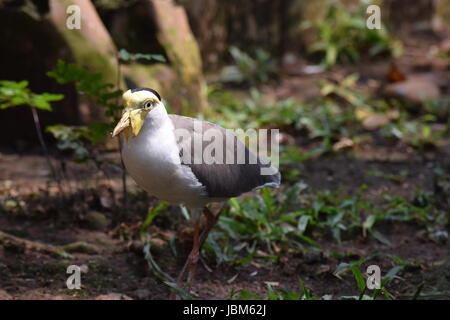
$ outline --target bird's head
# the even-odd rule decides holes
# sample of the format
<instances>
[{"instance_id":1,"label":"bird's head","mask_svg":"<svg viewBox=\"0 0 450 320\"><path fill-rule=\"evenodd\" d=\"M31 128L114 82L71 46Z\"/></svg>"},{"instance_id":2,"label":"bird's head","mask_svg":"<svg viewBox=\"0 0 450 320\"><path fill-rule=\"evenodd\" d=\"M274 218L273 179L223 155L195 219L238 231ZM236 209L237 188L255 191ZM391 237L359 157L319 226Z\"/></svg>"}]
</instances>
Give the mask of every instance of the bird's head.
<instances>
[{"instance_id":1,"label":"bird's head","mask_svg":"<svg viewBox=\"0 0 450 320\"><path fill-rule=\"evenodd\" d=\"M134 88L126 91L123 95L124 107L124 111L120 120L114 129L112 135L113 138L123 132L127 139L131 130L132 136L137 136L139 133L149 112L161 105L162 105L160 96L155 90L146 88Z\"/></svg>"}]
</instances>

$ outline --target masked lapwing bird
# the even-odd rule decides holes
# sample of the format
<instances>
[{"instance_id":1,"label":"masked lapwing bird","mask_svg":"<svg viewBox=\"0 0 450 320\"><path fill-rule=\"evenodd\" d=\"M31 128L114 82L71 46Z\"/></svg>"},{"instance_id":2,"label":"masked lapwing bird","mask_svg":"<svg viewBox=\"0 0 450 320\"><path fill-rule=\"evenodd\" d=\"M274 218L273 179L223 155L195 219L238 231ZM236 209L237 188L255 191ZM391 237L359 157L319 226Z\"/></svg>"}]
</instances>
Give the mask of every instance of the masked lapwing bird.
<instances>
[{"instance_id":1,"label":"masked lapwing bird","mask_svg":"<svg viewBox=\"0 0 450 320\"><path fill-rule=\"evenodd\" d=\"M126 91L123 95L124 107L123 115L113 131L113 137L120 134L122 141L122 158L126 169L137 184L151 195L174 204L182 204L189 208L194 220L194 233L193 248L177 280L181 284L187 271L187 282L192 280L199 257L199 251L209 232L216 222L220 213L214 214L207 208L207 204L214 202L222 202L247 192L266 187L279 188L281 175L276 168L259 157L251 151L230 131L210 122L167 113L159 94L154 90L146 88L137 88ZM202 213L206 216L206 224L201 234L199 221Z\"/></svg>"}]
</instances>

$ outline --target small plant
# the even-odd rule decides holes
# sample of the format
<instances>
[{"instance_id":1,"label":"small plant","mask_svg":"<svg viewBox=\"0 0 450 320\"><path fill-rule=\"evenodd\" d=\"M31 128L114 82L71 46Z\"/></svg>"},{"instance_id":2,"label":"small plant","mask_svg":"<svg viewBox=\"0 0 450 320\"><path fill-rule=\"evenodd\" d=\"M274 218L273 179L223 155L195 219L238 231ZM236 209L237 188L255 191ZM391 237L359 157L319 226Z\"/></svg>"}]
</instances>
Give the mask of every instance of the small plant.
<instances>
[{"instance_id":1,"label":"small plant","mask_svg":"<svg viewBox=\"0 0 450 320\"><path fill-rule=\"evenodd\" d=\"M415 148L422 149L426 147L435 146L443 139L444 135L450 131L450 127L448 126L436 124L436 116L429 114L417 118L419 119L409 120L401 117L397 122L390 124L383 129L382 134L387 137L393 137L398 139Z\"/></svg>"},{"instance_id":2,"label":"small plant","mask_svg":"<svg viewBox=\"0 0 450 320\"><path fill-rule=\"evenodd\" d=\"M441 98L430 100L426 100L423 107L425 111L429 114L436 116L436 119L441 122L447 124L445 125L450 126L450 96L449 96Z\"/></svg>"},{"instance_id":3,"label":"small plant","mask_svg":"<svg viewBox=\"0 0 450 320\"><path fill-rule=\"evenodd\" d=\"M355 236L359 233L365 238L374 239L388 246L392 243L376 228L381 222L403 221L414 222L419 225L437 230L442 229L446 222L445 209L436 209L436 200L434 195L418 191L416 196L412 199L385 195L383 203L373 203L364 199L366 187L363 185L356 194L348 195L341 192L327 190L321 191L313 190L301 182L282 190L261 190L256 196L229 200L229 209L225 210L219 219L217 227L212 231L205 245L205 250L215 256L217 263L228 262L239 264L246 264L257 258L275 262L279 257L281 247L296 248L300 249L308 246L319 248L318 244L323 237L331 237L338 242Z\"/></svg>"},{"instance_id":4,"label":"small plant","mask_svg":"<svg viewBox=\"0 0 450 320\"><path fill-rule=\"evenodd\" d=\"M234 199L229 200L230 208L223 213L219 218L218 227L212 231L204 247L216 256L218 263L233 261L244 264L248 262L254 257L259 257L271 259L276 259L277 255L273 255L275 242L287 242L290 235L295 236L299 239L305 239L300 232L296 233L298 221L301 215L301 211L295 210L292 207L297 199L297 195L305 189L306 185L302 183L298 183L287 190L283 193L278 194L267 189L263 189L260 193L253 197L240 200ZM263 248L267 253L257 252L257 248ZM244 252L245 256L241 257Z\"/></svg>"},{"instance_id":5,"label":"small plant","mask_svg":"<svg viewBox=\"0 0 450 320\"><path fill-rule=\"evenodd\" d=\"M103 82L101 74L97 74L91 73L71 63L67 63L61 60L59 60L55 69L47 73L48 76L56 80L58 83L63 84L74 83L78 92L81 94L94 98L96 104L103 109L106 117L113 117L117 118L117 112L123 108L117 103L117 99L121 96L122 91L116 88L115 85ZM113 123L107 122L112 127Z\"/></svg>"},{"instance_id":6,"label":"small plant","mask_svg":"<svg viewBox=\"0 0 450 320\"><path fill-rule=\"evenodd\" d=\"M322 63L326 68L330 68L339 62L357 62L363 56L368 56L373 57L385 54L395 56L399 55L401 48L399 43L390 36L385 26L380 29L373 30L366 28L366 15L365 11L367 6L362 0L356 12L350 12L343 4L338 2L331 4L327 12L322 20L316 24L306 23L304 27L316 27L319 33L318 40L309 47L309 53L319 53L323 56Z\"/></svg>"},{"instance_id":7,"label":"small plant","mask_svg":"<svg viewBox=\"0 0 450 320\"><path fill-rule=\"evenodd\" d=\"M232 46L229 50L235 64L224 68L221 79L224 82L229 82L242 84L246 84L252 86L262 83L267 82L269 79L277 74L277 70L276 65L270 54L262 49L257 49L254 55L252 56L242 51L236 47Z\"/></svg>"},{"instance_id":8,"label":"small plant","mask_svg":"<svg viewBox=\"0 0 450 320\"><path fill-rule=\"evenodd\" d=\"M52 111L51 102L62 100L64 96L60 94L43 93L41 94L34 93L28 88L29 82L24 80L19 82L2 80L4 81L0 81L0 109L5 109L16 106L25 105L41 110Z\"/></svg>"},{"instance_id":9,"label":"small plant","mask_svg":"<svg viewBox=\"0 0 450 320\"><path fill-rule=\"evenodd\" d=\"M59 60L54 70L48 72L47 75L61 84L73 83L80 94L88 97L94 100L95 104L103 110L105 120L101 122L95 122L85 126L68 126L59 124L50 126L46 128L47 132L51 133L58 142L57 146L60 150L72 152L74 161L81 162L91 160L101 172L105 173L102 166L103 162L95 151L93 147L105 139L112 130L115 123L119 120L118 116L122 107L119 103L119 98L122 94L122 90L118 89L112 84L104 83L100 74L93 74L73 64ZM126 186L124 188L124 199L126 199ZM125 186L125 180L122 184Z\"/></svg>"},{"instance_id":10,"label":"small plant","mask_svg":"<svg viewBox=\"0 0 450 320\"><path fill-rule=\"evenodd\" d=\"M334 272L334 275L343 281L342 274L349 270L351 271L359 291L359 296L342 296L341 299L349 300L374 300L382 293L385 299L390 300L396 298L388 291L387 286L393 279L405 280L397 275L404 269L404 266L395 266L388 271L380 280L380 287L373 291L372 295L366 295L367 288L366 284L366 280L362 271L361 272L361 267L377 256L377 253L359 260L347 263L343 262L338 265Z\"/></svg>"},{"instance_id":11,"label":"small plant","mask_svg":"<svg viewBox=\"0 0 450 320\"><path fill-rule=\"evenodd\" d=\"M88 160L95 160L94 154L91 149L92 146L100 140L104 138L103 136L96 136L95 133L99 133L104 130L92 129L92 126L76 126L56 125L46 126L46 131L52 134L57 140L57 146L60 150L73 152L74 160L77 162L84 162Z\"/></svg>"},{"instance_id":12,"label":"small plant","mask_svg":"<svg viewBox=\"0 0 450 320\"><path fill-rule=\"evenodd\" d=\"M230 292L231 299L238 300L320 300L320 298L314 297L312 290L305 285L303 281L299 280L300 291L293 291L285 288L279 287L274 287L271 283L266 283L267 287L267 295L263 296L247 290L241 290L238 292Z\"/></svg>"},{"instance_id":13,"label":"small plant","mask_svg":"<svg viewBox=\"0 0 450 320\"><path fill-rule=\"evenodd\" d=\"M82 138L92 143L96 144L106 137L108 133L112 130L114 125L119 119L120 112L123 107L118 101L123 92L119 87L119 83L115 85L110 83L104 83L100 74L91 73L73 64L59 60L54 70L48 72L47 75L62 84L74 83L78 92L91 98L95 101L96 105L103 109L106 120L104 122L89 124L91 125L77 128L73 127L65 127L60 125L47 129L58 139L68 138L71 143L61 143L60 146L64 146L64 150L75 146L76 145L82 145L82 141L75 143L76 138ZM130 53L124 49L121 49L118 54L118 64L119 70L118 79L120 79L120 66L122 62L126 62L140 60L156 61L165 62L165 58L160 55L136 53Z\"/></svg>"},{"instance_id":14,"label":"small plant","mask_svg":"<svg viewBox=\"0 0 450 320\"><path fill-rule=\"evenodd\" d=\"M47 163L54 178L58 185L60 193L63 194L60 177L57 171L53 165L44 139L42 133L41 126L37 109L47 111L52 111L51 102L62 100L64 96L60 94L43 93L41 94L33 93L28 87L28 81L22 81L18 82L5 80L0 82L0 110L22 105L29 106L32 114L37 135L43 151L46 157Z\"/></svg>"},{"instance_id":15,"label":"small plant","mask_svg":"<svg viewBox=\"0 0 450 320\"><path fill-rule=\"evenodd\" d=\"M288 99L271 102L264 99L257 89L251 89L249 98L240 100L234 99L228 99L227 95L221 91L211 92L210 97L216 101L216 113L209 117L213 121L227 128L289 128L305 134L314 142L319 142L319 146L313 150L308 150L308 154L318 155L327 152L333 152L333 144L345 137L349 137L355 134L358 122L355 116L355 107L344 108L332 95L331 91L311 103L301 103L294 99Z\"/></svg>"}]
</instances>

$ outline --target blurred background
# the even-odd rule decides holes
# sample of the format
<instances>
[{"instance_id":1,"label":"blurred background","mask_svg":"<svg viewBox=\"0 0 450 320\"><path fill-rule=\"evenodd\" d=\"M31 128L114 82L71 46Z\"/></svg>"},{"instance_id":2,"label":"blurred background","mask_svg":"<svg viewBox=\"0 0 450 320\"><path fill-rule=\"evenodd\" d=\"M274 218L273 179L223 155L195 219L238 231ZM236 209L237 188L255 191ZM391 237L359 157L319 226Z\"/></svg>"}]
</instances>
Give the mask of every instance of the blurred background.
<instances>
[{"instance_id":1,"label":"blurred background","mask_svg":"<svg viewBox=\"0 0 450 320\"><path fill-rule=\"evenodd\" d=\"M279 0L229 1L204 0L0 0L0 270L0 299L75 299L165 299L173 288L165 286L155 263L168 273L175 275L189 249L191 232L186 209L162 203L144 193L123 173L117 140L108 137L121 112L121 92L132 87L151 87L159 92L170 112L205 119L229 128L280 128L280 157L283 188L230 200L218 224L205 245L203 263L194 289L183 296L228 299L264 298L275 299L379 299L448 298L450 294L449 254L450 174L450 0L387 0L383 1ZM83 290L65 290L66 266L72 264L83 265ZM382 289L371 291L365 288L365 266L379 264L383 274ZM366 21L379 17L380 29L369 29ZM370 5L378 5L380 12L366 12ZM81 28L75 28L78 7Z\"/></svg>"}]
</instances>

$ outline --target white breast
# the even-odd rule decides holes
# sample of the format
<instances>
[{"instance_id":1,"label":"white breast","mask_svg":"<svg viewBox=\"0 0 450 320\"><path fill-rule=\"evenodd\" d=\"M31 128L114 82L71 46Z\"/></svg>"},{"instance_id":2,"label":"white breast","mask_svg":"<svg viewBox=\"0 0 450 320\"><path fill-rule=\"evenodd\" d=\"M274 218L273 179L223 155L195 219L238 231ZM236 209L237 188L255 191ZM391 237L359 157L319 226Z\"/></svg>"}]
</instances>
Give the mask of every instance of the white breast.
<instances>
[{"instance_id":1,"label":"white breast","mask_svg":"<svg viewBox=\"0 0 450 320\"><path fill-rule=\"evenodd\" d=\"M179 155L179 151L176 142L172 123L168 117L164 121L157 126L152 126L152 123L146 119L142 128L137 137L131 137L123 143L122 155L125 166L128 172L140 187L159 199L173 203L181 203L191 207L202 207L208 202L207 195L205 188L196 178L192 171L189 167L182 165Z\"/></svg>"}]
</instances>

